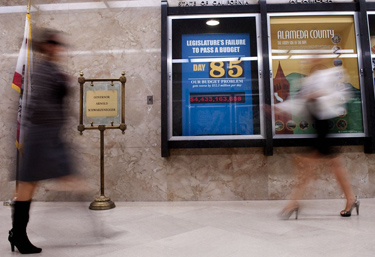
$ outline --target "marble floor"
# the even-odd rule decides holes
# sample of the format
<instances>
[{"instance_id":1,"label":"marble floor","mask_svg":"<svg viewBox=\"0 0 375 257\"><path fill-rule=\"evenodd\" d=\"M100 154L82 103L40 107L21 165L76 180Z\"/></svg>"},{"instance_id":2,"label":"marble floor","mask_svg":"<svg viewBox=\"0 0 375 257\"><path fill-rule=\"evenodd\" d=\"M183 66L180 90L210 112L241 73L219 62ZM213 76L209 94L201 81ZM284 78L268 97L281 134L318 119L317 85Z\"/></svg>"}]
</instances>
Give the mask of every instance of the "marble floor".
<instances>
[{"instance_id":1,"label":"marble floor","mask_svg":"<svg viewBox=\"0 0 375 257\"><path fill-rule=\"evenodd\" d=\"M269 257L299 256L306 257L314 256L344 257L375 256L375 199L361 199L360 214L347 218L340 217L339 212L345 204L344 200L310 200L302 201L299 219L281 220L276 215L287 201L248 201L226 202L116 202L116 208L104 211L92 211L88 209L89 203L69 202L33 202L28 230L29 237L34 244L43 248L42 253L32 256L63 257L89 257L94 256L109 257ZM11 210L9 206L0 206L0 257L20 256L17 250L12 253L7 239L7 235L11 220L10 216Z\"/></svg>"}]
</instances>

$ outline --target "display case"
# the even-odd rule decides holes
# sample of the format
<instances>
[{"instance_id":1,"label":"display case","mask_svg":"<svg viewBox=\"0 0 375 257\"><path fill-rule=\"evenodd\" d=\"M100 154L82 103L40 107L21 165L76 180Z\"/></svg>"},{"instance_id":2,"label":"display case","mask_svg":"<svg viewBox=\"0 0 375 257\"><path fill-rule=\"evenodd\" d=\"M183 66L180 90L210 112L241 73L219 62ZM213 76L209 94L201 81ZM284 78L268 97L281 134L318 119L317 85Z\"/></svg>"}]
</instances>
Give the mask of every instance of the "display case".
<instances>
[{"instance_id":1,"label":"display case","mask_svg":"<svg viewBox=\"0 0 375 257\"><path fill-rule=\"evenodd\" d=\"M311 67L311 60L320 58L320 68L344 67L348 76L344 84L350 88L350 97L345 109L330 120L330 133L327 139L333 145L363 145L366 153L374 153L375 135L374 89L371 63L370 42L372 35L374 3L368 3L364 0L352 1L230 1L220 4L216 1L188 1L168 8L168 1L162 0L162 17L162 85L161 89L162 101L162 127L161 144L162 156L169 156L169 150L175 148L263 147L266 155L272 155L274 147L301 146L311 145L316 133L313 121L309 117L296 114L293 108L282 116L274 111L277 104L296 97L301 84L301 80L311 74L316 67ZM367 21L368 12L370 27Z\"/></svg>"},{"instance_id":2,"label":"display case","mask_svg":"<svg viewBox=\"0 0 375 257\"><path fill-rule=\"evenodd\" d=\"M346 77L343 83L325 86L330 87L338 87L334 90L342 90L339 87L347 87L351 98L334 118L329 119L330 132L328 137L364 137L364 121L363 112L364 106L363 97L362 82L359 71L363 69L358 55L359 37L355 13L328 13L307 13L301 14L296 13L292 14L279 14L269 15L270 37L272 77L272 106L298 98L298 92L302 89L303 79L316 71L341 66L346 73L337 75ZM314 137L316 133L315 125L307 113L298 114L298 100L294 107L292 103L287 111L280 114L274 112L273 118L274 138Z\"/></svg>"},{"instance_id":3,"label":"display case","mask_svg":"<svg viewBox=\"0 0 375 257\"><path fill-rule=\"evenodd\" d=\"M264 146L264 118L262 106L262 69L260 25L259 14L251 12L251 6L247 6L248 13L238 9L239 13L233 13L227 10L221 13L191 13L187 16L182 10L188 9L176 8L170 8L170 13L165 18L166 39L165 44L165 71L167 75L164 79L164 103L163 143L166 148L207 147L232 147L249 145ZM203 9L195 7L195 11ZM256 5L256 12L260 8Z\"/></svg>"},{"instance_id":4,"label":"display case","mask_svg":"<svg viewBox=\"0 0 375 257\"><path fill-rule=\"evenodd\" d=\"M375 77L374 75L375 69L375 11L369 11L368 14L369 35L370 40L371 58L372 67L373 73L373 77Z\"/></svg>"}]
</instances>

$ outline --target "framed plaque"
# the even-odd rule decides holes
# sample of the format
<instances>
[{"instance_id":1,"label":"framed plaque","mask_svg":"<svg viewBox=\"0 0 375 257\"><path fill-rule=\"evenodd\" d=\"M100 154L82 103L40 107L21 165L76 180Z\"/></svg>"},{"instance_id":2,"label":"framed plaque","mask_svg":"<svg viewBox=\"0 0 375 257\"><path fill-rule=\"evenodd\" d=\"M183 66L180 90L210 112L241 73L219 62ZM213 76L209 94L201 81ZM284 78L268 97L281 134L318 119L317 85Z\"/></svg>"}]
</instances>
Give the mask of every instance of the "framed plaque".
<instances>
[{"instance_id":1,"label":"framed plaque","mask_svg":"<svg viewBox=\"0 0 375 257\"><path fill-rule=\"evenodd\" d=\"M95 82L91 84L89 81L84 84L83 107L84 108L83 115L83 124L86 126L107 125L118 126L121 122L121 107L120 103L121 89L121 82Z\"/></svg>"}]
</instances>

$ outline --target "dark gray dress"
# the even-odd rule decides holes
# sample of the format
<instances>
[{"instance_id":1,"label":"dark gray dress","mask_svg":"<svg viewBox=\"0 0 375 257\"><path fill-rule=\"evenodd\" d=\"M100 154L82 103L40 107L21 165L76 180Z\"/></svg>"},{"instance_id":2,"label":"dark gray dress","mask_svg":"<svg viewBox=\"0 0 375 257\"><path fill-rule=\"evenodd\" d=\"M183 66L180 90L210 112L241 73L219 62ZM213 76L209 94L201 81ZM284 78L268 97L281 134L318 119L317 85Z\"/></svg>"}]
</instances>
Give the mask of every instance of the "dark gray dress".
<instances>
[{"instance_id":1,"label":"dark gray dress","mask_svg":"<svg viewBox=\"0 0 375 257\"><path fill-rule=\"evenodd\" d=\"M25 115L26 119L25 125L23 129L25 129L25 144L23 152L21 156L21 163L17 178L20 181L37 181L47 179L60 177L72 174L72 160L65 144L61 138L60 134L65 122L64 98L67 94L68 89L67 84L67 78L54 63L44 60L35 67L35 71L32 75L31 82L31 95Z\"/></svg>"}]
</instances>

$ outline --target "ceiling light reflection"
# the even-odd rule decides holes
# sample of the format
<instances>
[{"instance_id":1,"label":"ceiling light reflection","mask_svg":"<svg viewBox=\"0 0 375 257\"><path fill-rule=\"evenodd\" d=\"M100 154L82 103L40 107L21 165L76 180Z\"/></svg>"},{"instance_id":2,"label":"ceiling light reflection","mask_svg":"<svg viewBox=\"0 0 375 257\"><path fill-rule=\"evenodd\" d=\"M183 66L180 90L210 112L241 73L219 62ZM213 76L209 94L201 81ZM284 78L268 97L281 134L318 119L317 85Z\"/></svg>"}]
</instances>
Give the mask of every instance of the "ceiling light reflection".
<instances>
[{"instance_id":1,"label":"ceiling light reflection","mask_svg":"<svg viewBox=\"0 0 375 257\"><path fill-rule=\"evenodd\" d=\"M288 53L289 50L277 49L273 49L272 48L271 53L279 54Z\"/></svg>"},{"instance_id":2,"label":"ceiling light reflection","mask_svg":"<svg viewBox=\"0 0 375 257\"><path fill-rule=\"evenodd\" d=\"M158 1L150 0L141 0L137 1L109 1L105 2L109 5L110 8L118 8L135 7L149 7L160 6L160 4Z\"/></svg>"},{"instance_id":3,"label":"ceiling light reflection","mask_svg":"<svg viewBox=\"0 0 375 257\"><path fill-rule=\"evenodd\" d=\"M117 8L143 7L156 7L160 5L157 1L153 0L133 0L129 1L116 1L86 2L64 3L40 4L32 4L30 12L45 11L65 11L98 9ZM27 5L22 5L18 6L0 6L0 13L26 13L27 9Z\"/></svg>"},{"instance_id":4,"label":"ceiling light reflection","mask_svg":"<svg viewBox=\"0 0 375 257\"><path fill-rule=\"evenodd\" d=\"M354 50L352 49L340 49L334 52L337 53L341 53L339 54L346 53L344 54L354 53Z\"/></svg>"},{"instance_id":5,"label":"ceiling light reflection","mask_svg":"<svg viewBox=\"0 0 375 257\"><path fill-rule=\"evenodd\" d=\"M27 6L25 5L23 6L0 6L0 13L26 13L27 10ZM31 12L33 10L32 8Z\"/></svg>"},{"instance_id":6,"label":"ceiling light reflection","mask_svg":"<svg viewBox=\"0 0 375 257\"><path fill-rule=\"evenodd\" d=\"M342 54L338 57L341 58L357 58L358 57L357 54Z\"/></svg>"},{"instance_id":7,"label":"ceiling light reflection","mask_svg":"<svg viewBox=\"0 0 375 257\"><path fill-rule=\"evenodd\" d=\"M238 61L239 58L197 58L195 59L191 59L192 64L194 62L215 62L232 61Z\"/></svg>"},{"instance_id":8,"label":"ceiling light reflection","mask_svg":"<svg viewBox=\"0 0 375 257\"><path fill-rule=\"evenodd\" d=\"M317 49L311 49L305 50L299 49L301 50L290 50L290 53L297 54L322 54L326 53L328 54L333 53L333 50L330 49L326 50L321 49L315 50Z\"/></svg>"},{"instance_id":9,"label":"ceiling light reflection","mask_svg":"<svg viewBox=\"0 0 375 257\"><path fill-rule=\"evenodd\" d=\"M207 25L212 26L216 26L220 24L221 23L217 20L208 20L206 23Z\"/></svg>"},{"instance_id":10,"label":"ceiling light reflection","mask_svg":"<svg viewBox=\"0 0 375 257\"><path fill-rule=\"evenodd\" d=\"M240 60L243 61L254 61L258 60L258 57L241 57Z\"/></svg>"},{"instance_id":11,"label":"ceiling light reflection","mask_svg":"<svg viewBox=\"0 0 375 257\"><path fill-rule=\"evenodd\" d=\"M336 58L340 55L336 54L327 54L325 55L293 55L289 58L292 59L307 59L324 58Z\"/></svg>"},{"instance_id":12,"label":"ceiling light reflection","mask_svg":"<svg viewBox=\"0 0 375 257\"><path fill-rule=\"evenodd\" d=\"M278 60L287 59L291 56L287 55L281 55L279 56L272 56L272 59Z\"/></svg>"},{"instance_id":13,"label":"ceiling light reflection","mask_svg":"<svg viewBox=\"0 0 375 257\"><path fill-rule=\"evenodd\" d=\"M189 63L189 59L174 59L173 58L172 63Z\"/></svg>"}]
</instances>

